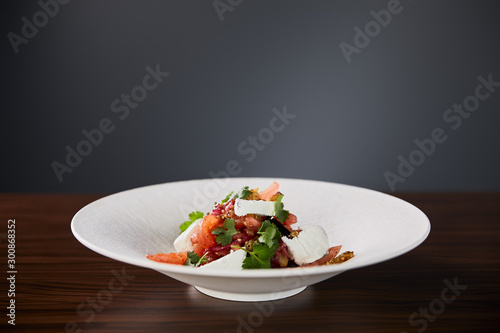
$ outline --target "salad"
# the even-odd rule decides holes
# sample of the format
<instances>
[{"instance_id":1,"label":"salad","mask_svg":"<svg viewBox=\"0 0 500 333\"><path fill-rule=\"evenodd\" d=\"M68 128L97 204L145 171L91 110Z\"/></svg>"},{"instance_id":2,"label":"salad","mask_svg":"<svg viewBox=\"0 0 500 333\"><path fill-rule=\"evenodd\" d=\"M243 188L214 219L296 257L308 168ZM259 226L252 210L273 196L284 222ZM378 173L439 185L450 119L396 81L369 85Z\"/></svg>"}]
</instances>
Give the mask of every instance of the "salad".
<instances>
[{"instance_id":1,"label":"salad","mask_svg":"<svg viewBox=\"0 0 500 333\"><path fill-rule=\"evenodd\" d=\"M192 266L201 269L247 269L301 267L336 264L344 262L355 256L351 250L338 255L342 245L330 247L328 236L322 226L315 226L302 230L294 227L297 222L297 216L284 209L283 196L276 181L266 189L261 191L244 187L237 192L231 192L207 214L197 211L189 214L189 219L180 225L181 233L174 242L176 252L147 255L148 259L163 263Z\"/></svg>"}]
</instances>

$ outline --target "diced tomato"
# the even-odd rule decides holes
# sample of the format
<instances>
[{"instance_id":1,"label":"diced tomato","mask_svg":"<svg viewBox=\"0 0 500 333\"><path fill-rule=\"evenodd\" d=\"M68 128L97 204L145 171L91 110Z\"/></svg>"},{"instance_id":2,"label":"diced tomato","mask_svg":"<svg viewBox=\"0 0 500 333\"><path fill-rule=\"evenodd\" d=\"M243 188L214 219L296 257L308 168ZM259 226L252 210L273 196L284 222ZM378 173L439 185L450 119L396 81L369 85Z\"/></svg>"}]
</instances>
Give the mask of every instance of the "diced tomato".
<instances>
[{"instance_id":1,"label":"diced tomato","mask_svg":"<svg viewBox=\"0 0 500 333\"><path fill-rule=\"evenodd\" d=\"M293 224L297 223L297 217L293 214L289 213L288 219L282 224L289 226Z\"/></svg>"},{"instance_id":2,"label":"diced tomato","mask_svg":"<svg viewBox=\"0 0 500 333\"><path fill-rule=\"evenodd\" d=\"M244 219L241 218L235 215L234 215L233 219L235 220L235 228L236 230L240 230L244 227L245 227Z\"/></svg>"},{"instance_id":3,"label":"diced tomato","mask_svg":"<svg viewBox=\"0 0 500 333\"><path fill-rule=\"evenodd\" d=\"M186 262L187 258L187 252L180 252L178 253L160 253L152 255L147 255L146 257L151 260L157 262L174 264L178 265L182 265Z\"/></svg>"},{"instance_id":4,"label":"diced tomato","mask_svg":"<svg viewBox=\"0 0 500 333\"><path fill-rule=\"evenodd\" d=\"M206 249L215 244L215 236L211 233L215 228L223 225L223 220L218 217L210 214L205 216L203 220L198 227L198 229L191 237L191 242L196 245L197 243L201 248Z\"/></svg>"},{"instance_id":5,"label":"diced tomato","mask_svg":"<svg viewBox=\"0 0 500 333\"><path fill-rule=\"evenodd\" d=\"M243 239L248 238L248 235L245 233L239 232L234 235L233 236L233 241L235 241Z\"/></svg>"},{"instance_id":6,"label":"diced tomato","mask_svg":"<svg viewBox=\"0 0 500 333\"><path fill-rule=\"evenodd\" d=\"M244 225L245 225L247 229L246 229L248 234L252 235L256 234L260 227L262 223L262 222L254 217L250 216L246 216L242 219L244 223Z\"/></svg>"},{"instance_id":7,"label":"diced tomato","mask_svg":"<svg viewBox=\"0 0 500 333\"><path fill-rule=\"evenodd\" d=\"M205 249L199 244L194 244L193 247L193 252L197 254L198 256L202 257L204 253Z\"/></svg>"},{"instance_id":8,"label":"diced tomato","mask_svg":"<svg viewBox=\"0 0 500 333\"><path fill-rule=\"evenodd\" d=\"M283 226L290 231L290 232L294 230L291 225L297 223L297 217L293 214L289 213L288 219L283 223Z\"/></svg>"}]
</instances>

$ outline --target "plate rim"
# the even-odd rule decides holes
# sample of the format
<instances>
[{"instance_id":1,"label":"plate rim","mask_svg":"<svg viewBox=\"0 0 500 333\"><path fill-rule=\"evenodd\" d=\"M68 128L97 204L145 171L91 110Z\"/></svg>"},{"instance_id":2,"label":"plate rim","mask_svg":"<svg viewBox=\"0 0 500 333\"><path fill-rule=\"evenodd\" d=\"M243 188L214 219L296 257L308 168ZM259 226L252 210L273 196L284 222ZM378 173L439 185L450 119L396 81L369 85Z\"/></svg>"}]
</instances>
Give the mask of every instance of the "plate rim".
<instances>
[{"instance_id":1,"label":"plate rim","mask_svg":"<svg viewBox=\"0 0 500 333\"><path fill-rule=\"evenodd\" d=\"M226 179L232 180L245 181L247 180L256 182L261 181L281 181L312 182L342 187L347 187L355 190L371 192L379 195L384 196L403 204L408 205L423 217L426 224L425 231L417 238L412 242L387 256L367 262L349 261L343 264L335 265L290 268L280 269L250 269L238 271L198 270L192 267L162 263L142 261L134 258L128 258L124 255L104 249L81 236L76 229L77 227L79 215L97 203L102 201L109 200L116 196L126 195L128 192L146 190L156 187L160 187L175 184L212 181L217 178L207 178L191 179L147 185L121 191L106 195L85 205L76 212L71 221L70 227L75 238L82 244L93 251L108 258L132 265L155 270L168 275L173 274L191 275L213 277L252 278L259 278L282 277L289 275L320 275L347 271L377 264L393 259L413 250L425 241L430 233L431 229L431 224L429 218L424 212L414 205L404 200L389 194L375 190L358 186L334 182L318 180L298 178L254 177L227 177Z\"/></svg>"}]
</instances>

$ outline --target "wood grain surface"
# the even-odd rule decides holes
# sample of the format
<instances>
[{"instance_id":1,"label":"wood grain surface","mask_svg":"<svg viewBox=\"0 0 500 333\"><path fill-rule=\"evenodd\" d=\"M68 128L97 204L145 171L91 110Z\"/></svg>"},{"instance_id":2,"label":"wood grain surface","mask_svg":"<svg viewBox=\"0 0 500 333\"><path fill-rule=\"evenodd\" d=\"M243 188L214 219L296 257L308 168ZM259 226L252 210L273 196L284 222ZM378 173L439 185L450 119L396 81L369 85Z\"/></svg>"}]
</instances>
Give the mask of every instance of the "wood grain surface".
<instances>
[{"instance_id":1,"label":"wood grain surface","mask_svg":"<svg viewBox=\"0 0 500 333\"><path fill-rule=\"evenodd\" d=\"M71 218L80 208L103 195L63 194L0 194L0 257L4 257L1 271L0 298L1 305L0 332L7 332L284 332L500 332L500 193L407 193L395 195L421 208L431 220L432 230L427 240L416 249L395 259L372 266L350 271L307 288L304 292L280 302L243 303L219 300L203 295L191 287L154 271L118 262L96 254L79 243L73 236L70 229ZM16 220L16 311L15 326L8 324L8 304L7 229L8 219Z\"/></svg>"}]
</instances>

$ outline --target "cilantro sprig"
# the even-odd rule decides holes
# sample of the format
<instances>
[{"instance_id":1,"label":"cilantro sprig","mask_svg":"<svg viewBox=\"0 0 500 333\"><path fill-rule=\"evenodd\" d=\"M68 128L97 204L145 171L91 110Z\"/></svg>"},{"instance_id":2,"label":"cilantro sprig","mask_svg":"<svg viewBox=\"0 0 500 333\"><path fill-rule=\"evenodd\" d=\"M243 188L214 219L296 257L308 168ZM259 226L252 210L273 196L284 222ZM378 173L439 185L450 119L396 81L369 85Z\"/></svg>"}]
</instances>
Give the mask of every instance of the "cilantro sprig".
<instances>
[{"instance_id":1,"label":"cilantro sprig","mask_svg":"<svg viewBox=\"0 0 500 333\"><path fill-rule=\"evenodd\" d=\"M259 229L258 234L261 236L258 238L258 242L265 244L270 248L272 248L277 241L281 238L281 233L278 229L276 225L272 224L269 220L265 220Z\"/></svg>"},{"instance_id":2,"label":"cilantro sprig","mask_svg":"<svg viewBox=\"0 0 500 333\"><path fill-rule=\"evenodd\" d=\"M227 194L225 198L220 201L220 204L223 204L233 199L246 199L250 196L251 192L248 186L246 186L242 188L237 192L232 191Z\"/></svg>"},{"instance_id":3,"label":"cilantro sprig","mask_svg":"<svg viewBox=\"0 0 500 333\"><path fill-rule=\"evenodd\" d=\"M221 204L223 204L230 200L232 195L233 195L234 192L232 191L228 193L225 198L221 200Z\"/></svg>"},{"instance_id":4,"label":"cilantro sprig","mask_svg":"<svg viewBox=\"0 0 500 333\"><path fill-rule=\"evenodd\" d=\"M233 248L241 249L248 253L248 256L244 259L242 267L246 269L271 268L271 264L270 260L275 254L279 246L279 239L281 238L281 234L277 227L268 220L265 220L262 224L258 232L259 236L257 243L253 244L251 252L248 248L242 248L238 246L233 246Z\"/></svg>"},{"instance_id":5,"label":"cilantro sprig","mask_svg":"<svg viewBox=\"0 0 500 333\"><path fill-rule=\"evenodd\" d=\"M269 268L271 268L270 260L274 255L279 246L276 242L272 247L268 247L266 244L256 243L253 247L252 251L247 251L249 250L244 249L249 255L244 259L242 267L246 269Z\"/></svg>"},{"instance_id":6,"label":"cilantro sprig","mask_svg":"<svg viewBox=\"0 0 500 333\"><path fill-rule=\"evenodd\" d=\"M283 197L283 195L280 195L275 203L275 215L278 220L282 223L283 223L287 220L289 216L289 212L288 210L284 210L284 206L282 202L281 201Z\"/></svg>"},{"instance_id":7,"label":"cilantro sprig","mask_svg":"<svg viewBox=\"0 0 500 333\"><path fill-rule=\"evenodd\" d=\"M189 251L188 253L187 251L187 258L185 263L183 264L187 266L192 266L197 267L202 264L206 262L207 260L205 257L208 252L207 252L201 257L193 251Z\"/></svg>"},{"instance_id":8,"label":"cilantro sprig","mask_svg":"<svg viewBox=\"0 0 500 333\"><path fill-rule=\"evenodd\" d=\"M233 195L232 199L247 199L250 195L252 192L250 191L248 186L244 186L246 187L241 188L238 192Z\"/></svg>"},{"instance_id":9,"label":"cilantro sprig","mask_svg":"<svg viewBox=\"0 0 500 333\"><path fill-rule=\"evenodd\" d=\"M233 236L238 232L235 228L235 220L231 218L226 218L223 223L223 227L219 227L215 228L216 229L212 231L212 234L216 235L216 242L224 246L230 244L232 241Z\"/></svg>"},{"instance_id":10,"label":"cilantro sprig","mask_svg":"<svg viewBox=\"0 0 500 333\"><path fill-rule=\"evenodd\" d=\"M189 215L189 220L186 221L182 223L179 227L181 231L181 233L185 231L193 222L201 218L203 218L204 215L205 214L199 211L194 211L196 212L191 212Z\"/></svg>"}]
</instances>

